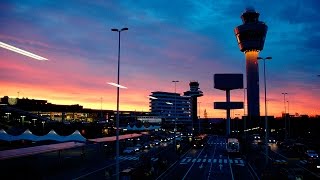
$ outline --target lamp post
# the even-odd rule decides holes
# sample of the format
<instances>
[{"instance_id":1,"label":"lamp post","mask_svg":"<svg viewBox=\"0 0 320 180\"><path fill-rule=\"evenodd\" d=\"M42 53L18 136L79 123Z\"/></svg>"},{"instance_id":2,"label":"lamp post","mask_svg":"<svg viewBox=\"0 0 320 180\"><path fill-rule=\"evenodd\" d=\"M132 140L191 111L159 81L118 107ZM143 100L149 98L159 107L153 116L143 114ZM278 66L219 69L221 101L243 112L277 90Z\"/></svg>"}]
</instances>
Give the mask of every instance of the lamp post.
<instances>
[{"instance_id":1,"label":"lamp post","mask_svg":"<svg viewBox=\"0 0 320 180\"><path fill-rule=\"evenodd\" d=\"M287 126L286 122L287 124L286 119L286 94L289 94L285 92L281 94L285 95L284 96L284 119L285 123L284 121L285 126L284 129L285 137L285 141L287 138L287 128L286 130Z\"/></svg>"},{"instance_id":2,"label":"lamp post","mask_svg":"<svg viewBox=\"0 0 320 180\"><path fill-rule=\"evenodd\" d=\"M265 99L264 97L265 101L265 152L266 156L265 160L266 162L266 166L268 163L268 125L267 108L267 94L266 79L265 62L265 60L270 60L273 58L271 57L267 57L265 58L259 57L256 59L261 60L263 60L264 64L264 93Z\"/></svg>"},{"instance_id":3,"label":"lamp post","mask_svg":"<svg viewBox=\"0 0 320 180\"><path fill-rule=\"evenodd\" d=\"M9 123L9 117L11 114L12 113L9 112L5 113L7 116L7 120Z\"/></svg>"},{"instance_id":4,"label":"lamp post","mask_svg":"<svg viewBox=\"0 0 320 180\"><path fill-rule=\"evenodd\" d=\"M291 127L290 120L290 116L289 105L289 101L287 101L288 105L288 109L287 107L288 111L288 127L289 125L288 130L288 137L290 137L291 132L290 134Z\"/></svg>"},{"instance_id":5,"label":"lamp post","mask_svg":"<svg viewBox=\"0 0 320 180\"><path fill-rule=\"evenodd\" d=\"M176 103L176 83L180 81L176 80L174 80L172 81L175 85L175 96L174 94L175 98L175 111L174 126L174 138L175 136L174 141L174 147L176 151L176 127L177 129L176 124L177 118Z\"/></svg>"},{"instance_id":6,"label":"lamp post","mask_svg":"<svg viewBox=\"0 0 320 180\"><path fill-rule=\"evenodd\" d=\"M198 120L198 132L200 135L200 118L201 114L200 107L201 102L198 102L198 108L199 106L198 115L199 113Z\"/></svg>"},{"instance_id":7,"label":"lamp post","mask_svg":"<svg viewBox=\"0 0 320 180\"><path fill-rule=\"evenodd\" d=\"M117 88L117 109L116 126L116 179L119 180L119 85ZM118 32L118 62L117 79L117 84L120 85L119 79L120 71L120 41L121 33L122 31L126 31L129 29L127 28L126 27L119 30L120 29L114 29L116 28L111 29L111 31L116 32Z\"/></svg>"},{"instance_id":8,"label":"lamp post","mask_svg":"<svg viewBox=\"0 0 320 180\"><path fill-rule=\"evenodd\" d=\"M24 124L24 118L27 117L23 115L21 116L22 120L22 127Z\"/></svg>"},{"instance_id":9,"label":"lamp post","mask_svg":"<svg viewBox=\"0 0 320 180\"><path fill-rule=\"evenodd\" d=\"M32 120L35 127L35 121L38 120L34 118Z\"/></svg>"},{"instance_id":10,"label":"lamp post","mask_svg":"<svg viewBox=\"0 0 320 180\"><path fill-rule=\"evenodd\" d=\"M43 133L44 131L45 121L42 121L43 129Z\"/></svg>"}]
</instances>

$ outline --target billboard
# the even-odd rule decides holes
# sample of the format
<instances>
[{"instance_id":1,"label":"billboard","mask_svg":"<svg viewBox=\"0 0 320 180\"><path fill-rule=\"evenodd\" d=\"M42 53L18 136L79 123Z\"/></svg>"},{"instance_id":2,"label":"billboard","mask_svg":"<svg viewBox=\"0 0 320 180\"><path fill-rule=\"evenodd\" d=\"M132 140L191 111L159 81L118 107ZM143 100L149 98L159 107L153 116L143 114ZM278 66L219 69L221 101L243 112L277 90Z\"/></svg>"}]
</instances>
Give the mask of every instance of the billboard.
<instances>
[{"instance_id":1,"label":"billboard","mask_svg":"<svg viewBox=\"0 0 320 180\"><path fill-rule=\"evenodd\" d=\"M223 110L230 109L243 109L243 102L228 102L230 103L224 102L214 102L214 109L225 109Z\"/></svg>"},{"instance_id":2,"label":"billboard","mask_svg":"<svg viewBox=\"0 0 320 180\"><path fill-rule=\"evenodd\" d=\"M243 74L214 74L214 87L215 89L226 90L239 89L243 89Z\"/></svg>"}]
</instances>

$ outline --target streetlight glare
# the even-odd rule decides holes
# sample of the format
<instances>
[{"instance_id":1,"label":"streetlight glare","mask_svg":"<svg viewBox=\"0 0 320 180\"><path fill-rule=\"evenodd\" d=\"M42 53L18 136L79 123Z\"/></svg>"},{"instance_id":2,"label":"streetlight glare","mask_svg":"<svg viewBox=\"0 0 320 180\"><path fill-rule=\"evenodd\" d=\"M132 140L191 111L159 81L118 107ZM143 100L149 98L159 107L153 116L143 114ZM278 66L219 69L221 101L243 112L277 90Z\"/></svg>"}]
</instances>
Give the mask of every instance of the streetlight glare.
<instances>
[{"instance_id":1,"label":"streetlight glare","mask_svg":"<svg viewBox=\"0 0 320 180\"><path fill-rule=\"evenodd\" d=\"M41 61L48 60L48 59L32 53L18 48L2 42L0 42L0 47L10 50L23 55L36 59Z\"/></svg>"},{"instance_id":2,"label":"streetlight glare","mask_svg":"<svg viewBox=\"0 0 320 180\"><path fill-rule=\"evenodd\" d=\"M172 105L174 104L170 102L166 102L166 104Z\"/></svg>"},{"instance_id":3,"label":"streetlight glare","mask_svg":"<svg viewBox=\"0 0 320 180\"><path fill-rule=\"evenodd\" d=\"M107 83L107 84L117 87L124 89L127 89L127 87L114 83L110 82Z\"/></svg>"}]
</instances>

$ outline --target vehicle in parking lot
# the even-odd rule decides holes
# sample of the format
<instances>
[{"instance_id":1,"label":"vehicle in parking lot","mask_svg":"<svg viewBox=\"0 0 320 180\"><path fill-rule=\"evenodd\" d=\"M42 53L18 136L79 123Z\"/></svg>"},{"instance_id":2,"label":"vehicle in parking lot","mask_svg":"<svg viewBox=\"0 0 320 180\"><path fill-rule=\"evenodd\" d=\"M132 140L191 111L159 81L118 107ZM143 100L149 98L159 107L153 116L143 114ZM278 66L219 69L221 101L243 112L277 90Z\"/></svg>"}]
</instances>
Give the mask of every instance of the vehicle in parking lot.
<instances>
[{"instance_id":1,"label":"vehicle in parking lot","mask_svg":"<svg viewBox=\"0 0 320 180\"><path fill-rule=\"evenodd\" d=\"M136 152L142 150L142 148L141 144L138 144L134 146Z\"/></svg>"},{"instance_id":2,"label":"vehicle in parking lot","mask_svg":"<svg viewBox=\"0 0 320 180\"><path fill-rule=\"evenodd\" d=\"M318 159L319 157L317 153L315 152L317 151L312 150L308 150L305 152L305 156L307 160L309 160Z\"/></svg>"},{"instance_id":3,"label":"vehicle in parking lot","mask_svg":"<svg viewBox=\"0 0 320 180\"><path fill-rule=\"evenodd\" d=\"M269 143L276 143L276 142L275 138L271 137L269 137L268 142Z\"/></svg>"},{"instance_id":4,"label":"vehicle in parking lot","mask_svg":"<svg viewBox=\"0 0 320 180\"><path fill-rule=\"evenodd\" d=\"M159 140L155 140L154 143L156 145L160 145L160 141Z\"/></svg>"},{"instance_id":5,"label":"vehicle in parking lot","mask_svg":"<svg viewBox=\"0 0 320 180\"><path fill-rule=\"evenodd\" d=\"M149 142L145 142L142 146L143 149L147 149L150 148L150 143Z\"/></svg>"},{"instance_id":6,"label":"vehicle in parking lot","mask_svg":"<svg viewBox=\"0 0 320 180\"><path fill-rule=\"evenodd\" d=\"M258 134L254 134L252 135L254 140L260 140L260 135Z\"/></svg>"},{"instance_id":7,"label":"vehicle in parking lot","mask_svg":"<svg viewBox=\"0 0 320 180\"><path fill-rule=\"evenodd\" d=\"M124 149L123 152L125 154L133 154L135 152L135 148L133 147L128 147Z\"/></svg>"}]
</instances>

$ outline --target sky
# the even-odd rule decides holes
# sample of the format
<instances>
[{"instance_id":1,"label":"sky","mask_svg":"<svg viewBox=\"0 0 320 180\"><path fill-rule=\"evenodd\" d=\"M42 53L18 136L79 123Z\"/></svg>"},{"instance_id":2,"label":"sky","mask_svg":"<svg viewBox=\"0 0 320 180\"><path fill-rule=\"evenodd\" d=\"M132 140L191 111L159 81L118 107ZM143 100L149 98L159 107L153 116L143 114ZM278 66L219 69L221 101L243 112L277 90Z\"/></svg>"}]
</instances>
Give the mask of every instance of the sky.
<instances>
[{"instance_id":1,"label":"sky","mask_svg":"<svg viewBox=\"0 0 320 180\"><path fill-rule=\"evenodd\" d=\"M320 114L320 76L320 50L320 17L319 12L320 0L284 0L280 2L273 0L198 0L153 0L94 0L90 1L84 0L2 0L0 4L0 41L20 48L49 59L48 61L38 61L0 47L0 96L4 96L34 99L45 99L52 103L61 104L79 104L87 108L116 109L116 88L107 84L107 82L117 82L118 34L110 29L128 27L128 31L121 32L120 84L129 88L120 90L120 110L149 111L149 95L154 91L174 92L173 80L179 80L175 90L180 93L189 90L189 81L198 81L205 96L199 98L200 116L203 117L205 109L209 117L225 117L225 110L213 110L213 102L225 101L225 92L213 88L213 75L219 73L245 73L245 56L239 49L233 29L242 23L240 16L247 7L252 7L261 14L259 20L267 24L268 30L264 48L259 56L264 57L271 56L272 60L266 62L267 97L268 115L280 116L285 109L292 114ZM264 115L263 61L259 63L260 85L260 113ZM243 89L231 91L231 101L243 101L244 97ZM242 109L232 111L231 117L244 115ZM282 92L288 93L285 102Z\"/></svg>"}]
</instances>

